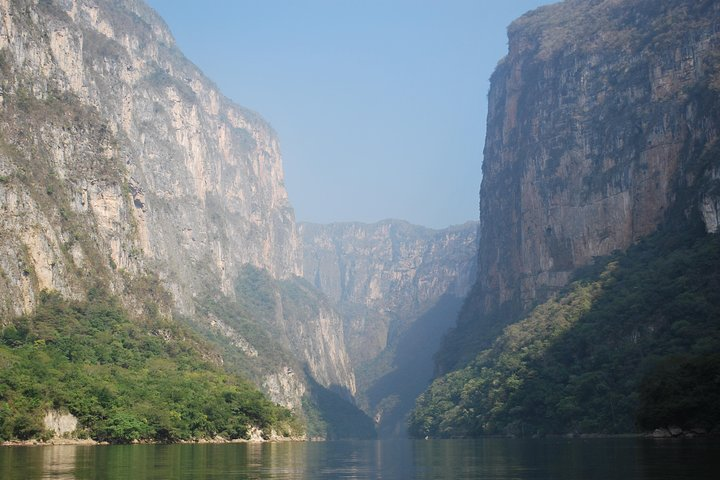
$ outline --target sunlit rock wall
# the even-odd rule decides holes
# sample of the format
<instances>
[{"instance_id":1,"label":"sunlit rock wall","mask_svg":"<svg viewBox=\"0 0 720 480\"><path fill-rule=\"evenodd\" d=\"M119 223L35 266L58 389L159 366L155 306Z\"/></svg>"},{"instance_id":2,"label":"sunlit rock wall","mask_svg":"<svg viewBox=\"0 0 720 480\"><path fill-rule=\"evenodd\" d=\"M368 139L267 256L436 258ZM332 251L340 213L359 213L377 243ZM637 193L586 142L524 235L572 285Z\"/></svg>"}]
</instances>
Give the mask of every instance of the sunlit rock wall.
<instances>
[{"instance_id":1,"label":"sunlit rock wall","mask_svg":"<svg viewBox=\"0 0 720 480\"><path fill-rule=\"evenodd\" d=\"M209 315L200 306L237 300L235 284L245 264L260 268L279 281L302 276L302 252L285 186L277 136L260 116L230 102L178 49L165 23L140 0L0 0L0 315L32 312L42 290L55 290L70 298L83 298L92 286L107 287L139 315L144 304L156 302L158 282L171 296L164 314L181 313L225 339L245 357L242 362L262 370L255 381L282 403L299 407L305 389L302 365L325 387L337 386L354 394L355 381L342 340L343 323L329 305L304 317L293 311L277 318L288 323L288 348L294 358L275 369L229 318ZM287 373L291 365L301 373L294 376Z\"/></svg>"},{"instance_id":2,"label":"sunlit rock wall","mask_svg":"<svg viewBox=\"0 0 720 480\"><path fill-rule=\"evenodd\" d=\"M301 253L294 225L294 215L283 184L283 173L276 135L259 116L229 102L206 77L181 54L164 22L141 1L59 1L1 0L0 5L0 65L2 69L2 148L0 152L0 194L3 198L5 239L1 239L3 276L0 282L10 303L0 307L17 313L33 307L35 294L42 288L53 288L74 296L83 291L69 272L87 268L87 257L100 255L97 268L107 267L113 284L119 272L136 273L146 265L157 270L181 311L192 312L194 296L210 283L232 296L232 283L241 265L248 263L266 269L278 278L301 274ZM71 215L95 250L76 242L69 246L71 231L63 222ZM44 192L43 177L31 178L39 170L57 180L54 193Z\"/></svg>"}]
</instances>

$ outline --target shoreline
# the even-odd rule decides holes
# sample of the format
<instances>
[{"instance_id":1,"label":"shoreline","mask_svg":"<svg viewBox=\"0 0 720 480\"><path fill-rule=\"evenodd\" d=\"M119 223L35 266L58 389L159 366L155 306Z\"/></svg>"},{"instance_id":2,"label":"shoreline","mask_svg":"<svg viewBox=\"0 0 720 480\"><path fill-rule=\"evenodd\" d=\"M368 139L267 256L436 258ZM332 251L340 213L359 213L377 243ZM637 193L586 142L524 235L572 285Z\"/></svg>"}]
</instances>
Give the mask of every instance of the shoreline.
<instances>
[{"instance_id":1,"label":"shoreline","mask_svg":"<svg viewBox=\"0 0 720 480\"><path fill-rule=\"evenodd\" d=\"M247 439L226 439L221 437L184 440L172 442L165 442L150 440L138 440L128 443L114 443L89 439L57 437L45 441L36 439L8 441L0 442L0 447L57 446L96 446L119 445L175 445L198 444L250 444L296 442L323 442L328 440L324 438L303 436L295 437L282 437L274 435L266 439L256 433ZM660 433L657 431L613 434L553 434L523 437L510 435L489 435L472 438L404 438L410 441L487 439L493 438L516 439L574 439L578 440L595 439L631 438L660 440L699 439L717 438L719 436L713 432L701 432L683 431L672 434ZM375 440L384 440L379 438Z\"/></svg>"},{"instance_id":2,"label":"shoreline","mask_svg":"<svg viewBox=\"0 0 720 480\"><path fill-rule=\"evenodd\" d=\"M65 438L59 437L45 441L41 440L28 440L6 441L0 442L0 447L24 447L35 446L39 447L52 446L97 446L120 445L172 445L195 444L253 444L291 442L302 442L323 441L325 440L311 439L303 437L275 437L267 439L258 438L242 439L224 439L224 438L184 440L173 442L165 442L146 440L135 441L128 443L113 443L105 441L99 441L91 439Z\"/></svg>"}]
</instances>

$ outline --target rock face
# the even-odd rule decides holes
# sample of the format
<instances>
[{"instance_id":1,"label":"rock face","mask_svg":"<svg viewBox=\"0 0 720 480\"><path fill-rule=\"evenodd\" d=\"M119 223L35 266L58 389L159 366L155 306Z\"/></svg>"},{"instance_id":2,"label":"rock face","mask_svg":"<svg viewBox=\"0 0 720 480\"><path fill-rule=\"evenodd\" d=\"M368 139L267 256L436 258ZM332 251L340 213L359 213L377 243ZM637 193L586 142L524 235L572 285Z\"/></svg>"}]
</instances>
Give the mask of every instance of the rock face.
<instances>
[{"instance_id":1,"label":"rock face","mask_svg":"<svg viewBox=\"0 0 720 480\"><path fill-rule=\"evenodd\" d=\"M278 281L302 275L302 253L285 187L277 137L258 115L231 103L177 48L165 23L139 0L0 0L0 298L0 315L31 312L41 289L57 290L67 297L82 298L92 286L107 287L138 313L159 284L172 297L159 305L217 329L221 335L234 338L238 349L252 353L254 349L224 318L210 318L197 308L203 299L234 299L237 278L246 264L265 270ZM303 318L303 335L321 340L292 346L295 354L323 384L338 384L354 392L354 377L347 365L342 339L331 344L325 330L343 331L338 316L322 311L317 318ZM338 353L335 359L323 354L328 347ZM287 389L297 392L302 389L295 384Z\"/></svg>"},{"instance_id":2,"label":"rock face","mask_svg":"<svg viewBox=\"0 0 720 480\"><path fill-rule=\"evenodd\" d=\"M473 222L440 230L434 230L395 220L388 220L373 224L343 223L327 225L299 224L304 247L304 277L325 293L341 313L344 321L345 342L358 379L358 398L364 410L374 418L379 436L406 436L405 417L413 406L415 397L427 387L433 375L433 356L443 335L453 324L460 306L475 276L477 241L477 224Z\"/></svg>"},{"instance_id":3,"label":"rock face","mask_svg":"<svg viewBox=\"0 0 720 480\"><path fill-rule=\"evenodd\" d=\"M473 222L441 230L434 230L395 220L386 220L375 224L343 223L324 225L301 223L298 228L303 241L304 276L331 299L340 310L345 320L345 336L351 358L356 365L374 358L387 346L389 337L396 335L436 303L445 294L463 298L472 283L475 273L476 236L477 224Z\"/></svg>"},{"instance_id":4,"label":"rock face","mask_svg":"<svg viewBox=\"0 0 720 480\"><path fill-rule=\"evenodd\" d=\"M28 198L21 178L25 165L35 160L60 181L68 199L67 214L83 218L95 228L93 241L107 253L115 268L133 272L146 263L158 267L177 304L189 312L204 272L219 280L220 289L229 294L239 266L248 263L264 268L279 278L301 274L301 252L294 228L294 215L287 198L277 140L270 127L255 114L230 103L177 49L169 30L150 8L138 1L68 1L46 2L5 0L0 2L3 79L3 140L6 148L2 156L3 194L6 220L18 210L23 214L7 227L19 233L14 243L25 245L39 286L64 289L62 272L88 254L78 249L70 259L60 248L70 234L44 223L52 213ZM33 304L27 293L16 296L15 313ZM43 118L22 119L30 113ZM7 149L17 148L20 158Z\"/></svg>"},{"instance_id":5,"label":"rock face","mask_svg":"<svg viewBox=\"0 0 720 480\"><path fill-rule=\"evenodd\" d=\"M60 437L73 434L76 430L78 426L78 419L70 413L65 413L55 410L48 411L43 419L43 425L46 430L53 432L55 437Z\"/></svg>"},{"instance_id":6,"label":"rock face","mask_svg":"<svg viewBox=\"0 0 720 480\"><path fill-rule=\"evenodd\" d=\"M600 256L625 248L672 219L700 214L709 232L718 230L718 152L720 73L719 3L707 0L635 1L613 0L582 1L569 0L528 13L509 26L509 52L492 74L480 204L478 284L461 317L451 348L468 334L478 317L500 312L509 319L567 283L574 270Z\"/></svg>"}]
</instances>

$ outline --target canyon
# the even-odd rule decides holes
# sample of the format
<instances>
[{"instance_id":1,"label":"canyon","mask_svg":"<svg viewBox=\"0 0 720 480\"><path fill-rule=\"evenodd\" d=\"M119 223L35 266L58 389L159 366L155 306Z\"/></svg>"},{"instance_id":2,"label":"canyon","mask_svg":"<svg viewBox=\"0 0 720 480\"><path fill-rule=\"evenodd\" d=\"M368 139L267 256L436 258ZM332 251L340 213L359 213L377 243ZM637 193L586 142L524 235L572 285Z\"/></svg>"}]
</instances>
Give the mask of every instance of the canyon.
<instances>
[{"instance_id":1,"label":"canyon","mask_svg":"<svg viewBox=\"0 0 720 480\"><path fill-rule=\"evenodd\" d=\"M437 230L418 226L397 220L386 220L374 224L342 223L323 225L299 223L299 231L304 248L303 259L304 277L327 296L342 316L345 342L351 362L355 367L360 392L359 403L374 418L380 435L405 436L405 418L418 394L428 385L434 370L432 356L439 346L441 337L454 325L459 308L476 277L477 223L473 222Z\"/></svg>"},{"instance_id":2,"label":"canyon","mask_svg":"<svg viewBox=\"0 0 720 480\"><path fill-rule=\"evenodd\" d=\"M408 414L414 436L540 435L547 433L624 433L638 425L668 429L674 418L686 430L715 428L701 414L688 419L673 410L662 418L648 414L664 379L695 378L698 370L714 371L720 340L716 312L717 233L720 226L720 167L718 163L720 120L720 6L712 0L569 0L530 11L508 27L509 50L492 75L478 221L436 230L397 220L319 224L297 222L286 190L278 137L261 115L233 103L180 52L165 22L141 0L0 0L0 315L3 356L68 347L61 361L78 366L82 357L102 359L129 378L145 344L166 355L151 368L164 368L200 362L216 383L205 383L228 409L253 395L240 378L247 379L273 402L268 415L304 421L307 438L404 436ZM75 352L52 324L66 318L71 332L85 324L96 336L88 343L101 353ZM55 425L64 414L86 419L92 414L58 397L37 417ZM130 424L123 438L138 437L143 420L97 417L106 432ZM113 397L113 387L90 394L89 404ZM31 419L16 417L12 429L22 433ZM222 391L224 378L237 390ZM164 426L158 438L171 439Z\"/></svg>"},{"instance_id":3,"label":"canyon","mask_svg":"<svg viewBox=\"0 0 720 480\"><path fill-rule=\"evenodd\" d=\"M403 224L378 226L355 244L363 253L338 250L330 260L320 246L324 241L350 246L352 234L331 226L315 240L306 232L324 227L298 226L286 191L278 137L261 116L232 102L180 52L166 23L140 0L63 0L59 1L3 0L0 4L0 310L5 330L21 316L34 315L49 291L73 302L87 302L101 290L117 298L133 318L157 317L186 326L211 343L204 355L212 362L248 378L275 402L303 416L320 409L319 425L331 425L320 403L347 410L360 423L365 415L353 405L362 402L356 373L387 348L446 292L460 299L474 275L475 228L472 224L439 232ZM340 291L338 267L357 288ZM171 343L177 341L167 329L151 333ZM324 436L332 427L321 427L310 434Z\"/></svg>"}]
</instances>

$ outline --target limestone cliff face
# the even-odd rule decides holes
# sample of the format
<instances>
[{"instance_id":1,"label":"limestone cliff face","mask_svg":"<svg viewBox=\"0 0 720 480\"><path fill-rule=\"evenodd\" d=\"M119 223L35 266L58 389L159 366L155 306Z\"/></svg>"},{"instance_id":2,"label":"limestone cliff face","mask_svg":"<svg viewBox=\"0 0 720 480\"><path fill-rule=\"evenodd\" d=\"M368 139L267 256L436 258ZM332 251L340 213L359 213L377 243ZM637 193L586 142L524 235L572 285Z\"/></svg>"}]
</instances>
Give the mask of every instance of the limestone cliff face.
<instances>
[{"instance_id":1,"label":"limestone cliff face","mask_svg":"<svg viewBox=\"0 0 720 480\"><path fill-rule=\"evenodd\" d=\"M17 300L10 308L16 312L32 306L33 291L47 286L70 292L63 273L89 253L78 249L69 258L60 248L68 233L55 227L46 208L22 197L27 191L19 178L30 157L61 182L69 205L62 206L89 220L97 246L107 253L114 268L135 271L143 265L156 267L181 310L192 311L192 299L209 277L218 282L222 291L229 294L239 267L247 263L266 269L279 278L301 274L301 254L294 227L294 216L285 191L277 139L267 124L256 115L229 102L177 49L167 28L152 10L139 1L59 1L3 0L0 4L0 51L2 55L3 140L7 147L2 158L4 204L12 213L17 205L23 215L7 227L22 234L14 237L15 250L25 248L37 281L34 289L11 284ZM14 146L21 155L7 151Z\"/></svg>"},{"instance_id":2,"label":"limestone cliff face","mask_svg":"<svg viewBox=\"0 0 720 480\"><path fill-rule=\"evenodd\" d=\"M236 300L236 281L247 264L268 272L277 282L302 275L301 250L292 209L286 193L277 137L259 116L230 102L177 48L165 23L139 0L0 0L0 299L0 315L31 312L41 289L57 290L67 297L82 298L93 285L105 286L123 298L126 305L141 313L144 301L157 292L157 281L172 297L160 307L187 315L226 339L251 361L259 351L238 325L220 315L207 315L203 304ZM355 388L352 370L348 365L339 317L329 307L308 313L309 317L282 315L294 328L289 351L325 386L338 385L352 393ZM290 361L264 373L268 386L285 404L299 405L303 389L299 376L286 375Z\"/></svg>"},{"instance_id":3,"label":"limestone cliff face","mask_svg":"<svg viewBox=\"0 0 720 480\"><path fill-rule=\"evenodd\" d=\"M461 327L479 316L503 310L508 318L567 283L573 270L615 250L624 249L662 224L700 213L709 231L717 231L718 193L718 156L720 73L720 3L706 0L674 0L659 2L651 0L570 0L531 11L508 27L509 52L492 75L480 202L479 283L461 319Z\"/></svg>"},{"instance_id":4,"label":"limestone cliff face","mask_svg":"<svg viewBox=\"0 0 720 480\"><path fill-rule=\"evenodd\" d=\"M434 230L395 220L387 220L376 224L344 223L325 225L302 223L298 225L303 242L305 278L326 294L339 308L345 319L345 336L351 359L358 364L373 358L386 347L390 336L397 334L438 301L443 294L463 297L471 285L475 274L476 234L477 224L473 222L441 230Z\"/></svg>"}]
</instances>

